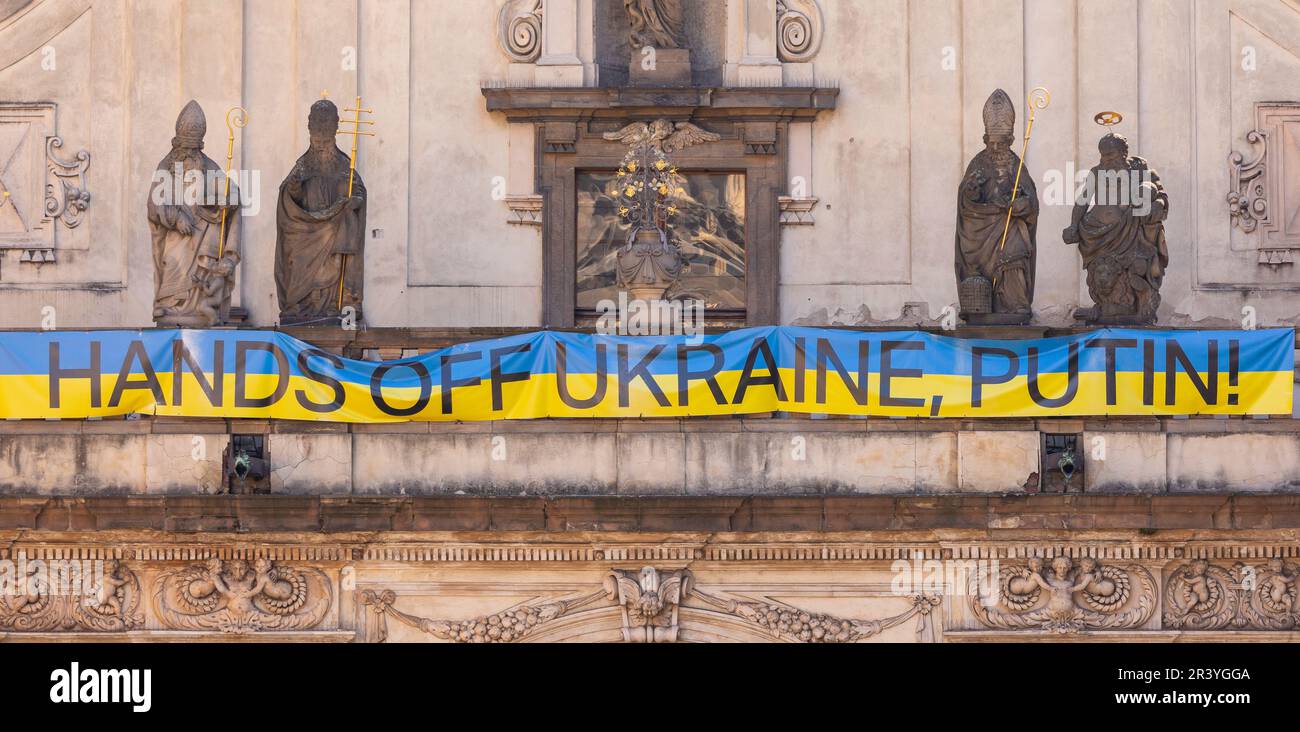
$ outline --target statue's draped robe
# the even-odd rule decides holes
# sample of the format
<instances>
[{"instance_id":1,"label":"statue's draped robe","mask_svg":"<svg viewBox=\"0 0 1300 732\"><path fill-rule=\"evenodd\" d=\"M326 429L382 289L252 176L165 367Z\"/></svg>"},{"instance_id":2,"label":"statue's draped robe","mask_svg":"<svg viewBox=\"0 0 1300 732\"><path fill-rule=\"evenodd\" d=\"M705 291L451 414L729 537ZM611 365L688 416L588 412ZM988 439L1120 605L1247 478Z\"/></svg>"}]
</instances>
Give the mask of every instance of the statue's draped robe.
<instances>
[{"instance_id":1,"label":"statue's draped robe","mask_svg":"<svg viewBox=\"0 0 1300 732\"><path fill-rule=\"evenodd\" d=\"M1169 259L1162 218L1158 221L1152 214L1138 215L1129 204L1091 206L1079 221L1078 230L1081 240L1078 246L1085 270L1091 271L1099 258L1111 258L1132 276L1146 283L1144 304L1150 308L1150 312L1137 314L1155 316L1154 308L1158 305L1158 293ZM1166 216L1168 211L1168 197L1159 178L1141 157L1130 157L1129 170L1145 174L1156 190L1150 202L1153 208L1159 202ZM1094 183L1094 189L1100 193L1105 184ZM1100 168L1094 168L1091 173L1096 182ZM1102 298L1093 293L1094 302L1100 303Z\"/></svg>"},{"instance_id":2,"label":"statue's draped robe","mask_svg":"<svg viewBox=\"0 0 1300 732\"><path fill-rule=\"evenodd\" d=\"M637 47L654 46L661 48L681 48L684 43L684 17L682 0L625 0L625 5L630 16L632 41Z\"/></svg>"},{"instance_id":3,"label":"statue's draped robe","mask_svg":"<svg viewBox=\"0 0 1300 732\"><path fill-rule=\"evenodd\" d=\"M298 322L339 316L340 273L344 274L342 307L353 306L360 316L364 278L364 259L365 205L355 211L348 206L349 157L335 147L331 160L322 163L312 160L313 150L303 155L280 188L277 215L278 230L275 275L282 322ZM353 176L353 195L365 199L366 190L359 174Z\"/></svg>"},{"instance_id":4,"label":"statue's draped robe","mask_svg":"<svg viewBox=\"0 0 1300 732\"><path fill-rule=\"evenodd\" d=\"M150 192L148 214L152 238L155 282L155 319L163 323L200 327L218 324L205 320L198 312L211 267L221 253L237 262L239 257L237 237L232 234L237 220L238 206L229 206L225 229L226 247L221 246L221 206L200 204L224 200L225 192L225 175L213 160L199 152L198 166L192 158L184 163L186 172L197 170L201 180L192 187L182 178L180 195L193 198L177 198L175 188L175 154L170 155L159 164L158 171L167 173L156 178ZM225 294L219 310L220 321L227 319L234 282L234 271L226 277ZM187 211L193 223L193 232L184 235L176 229L178 221ZM228 201L239 201L238 187L231 181ZM215 181L216 190L208 191L211 181Z\"/></svg>"},{"instance_id":5,"label":"statue's draped robe","mask_svg":"<svg viewBox=\"0 0 1300 732\"><path fill-rule=\"evenodd\" d=\"M1010 176L999 179L989 151L982 151L970 162L959 190L955 244L957 282L978 275L993 283L993 311L1000 313L1027 313L1031 311L1035 278L1036 234L1039 205L1034 184L1027 171L1022 172L1016 198L1029 200L1029 210L1023 215L1013 215L1004 246L1000 247L1007 217L1015 171L1019 164L1019 157L1011 153ZM981 172L986 179L973 199L966 195L967 186Z\"/></svg>"}]
</instances>

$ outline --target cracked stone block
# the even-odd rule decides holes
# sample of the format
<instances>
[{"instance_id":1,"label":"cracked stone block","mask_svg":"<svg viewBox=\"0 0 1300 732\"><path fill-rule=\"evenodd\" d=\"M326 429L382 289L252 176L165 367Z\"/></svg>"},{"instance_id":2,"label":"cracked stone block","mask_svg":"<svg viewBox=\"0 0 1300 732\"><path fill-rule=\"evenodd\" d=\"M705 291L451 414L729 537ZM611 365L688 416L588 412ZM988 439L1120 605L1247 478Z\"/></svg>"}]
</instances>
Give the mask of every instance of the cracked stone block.
<instances>
[{"instance_id":1,"label":"cracked stone block","mask_svg":"<svg viewBox=\"0 0 1300 732\"><path fill-rule=\"evenodd\" d=\"M1026 493L1026 483L1032 483L1036 488L1040 466L1040 433L1036 431L972 431L958 433L957 448L959 461L958 490L962 492L1005 493Z\"/></svg>"},{"instance_id":2,"label":"cracked stone block","mask_svg":"<svg viewBox=\"0 0 1300 732\"><path fill-rule=\"evenodd\" d=\"M1292 491L1300 487L1300 436L1283 433L1219 433L1215 434L1168 434L1169 491L1174 492L1257 492Z\"/></svg>"},{"instance_id":3,"label":"cracked stone block","mask_svg":"<svg viewBox=\"0 0 1300 732\"><path fill-rule=\"evenodd\" d=\"M661 433L630 433L617 435L618 494L623 495L683 495L686 490L686 451L685 434L678 432Z\"/></svg>"},{"instance_id":4,"label":"cracked stone block","mask_svg":"<svg viewBox=\"0 0 1300 732\"><path fill-rule=\"evenodd\" d=\"M355 434L355 484L358 493L385 494L564 495L615 494L618 479L615 433L536 433L415 435L396 433Z\"/></svg>"},{"instance_id":5,"label":"cracked stone block","mask_svg":"<svg viewBox=\"0 0 1300 732\"><path fill-rule=\"evenodd\" d=\"M1127 492L1150 493L1164 493L1167 488L1167 435L1160 432L1084 432L1079 447L1084 469L1084 491L1092 493L1122 493Z\"/></svg>"},{"instance_id":6,"label":"cracked stone block","mask_svg":"<svg viewBox=\"0 0 1300 732\"><path fill-rule=\"evenodd\" d=\"M167 494L214 494L222 489L222 468L223 454L229 441L229 436L225 434L151 434L145 436L146 458L145 482L147 492Z\"/></svg>"},{"instance_id":7,"label":"cracked stone block","mask_svg":"<svg viewBox=\"0 0 1300 732\"><path fill-rule=\"evenodd\" d=\"M0 491L17 494L72 495L119 494L145 492L144 435L84 435L16 434L0 436Z\"/></svg>"},{"instance_id":8,"label":"cracked stone block","mask_svg":"<svg viewBox=\"0 0 1300 732\"><path fill-rule=\"evenodd\" d=\"M804 434L773 435L766 478L769 486L782 492L873 493L952 492L956 482L956 445L952 433L909 433L843 434L811 432Z\"/></svg>"},{"instance_id":9,"label":"cracked stone block","mask_svg":"<svg viewBox=\"0 0 1300 732\"><path fill-rule=\"evenodd\" d=\"M352 435L344 433L316 433L296 434L274 433L267 436L267 455L270 465L270 484L272 494L325 495L348 494L352 492Z\"/></svg>"}]
</instances>

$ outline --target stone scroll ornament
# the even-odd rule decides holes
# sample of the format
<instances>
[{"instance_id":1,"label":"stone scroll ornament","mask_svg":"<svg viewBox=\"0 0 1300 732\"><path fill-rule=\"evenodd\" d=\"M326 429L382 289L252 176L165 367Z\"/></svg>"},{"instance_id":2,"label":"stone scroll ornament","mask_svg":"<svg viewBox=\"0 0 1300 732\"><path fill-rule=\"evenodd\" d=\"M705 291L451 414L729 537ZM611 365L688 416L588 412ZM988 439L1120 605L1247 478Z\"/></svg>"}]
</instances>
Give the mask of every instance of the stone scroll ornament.
<instances>
[{"instance_id":1,"label":"stone scroll ornament","mask_svg":"<svg viewBox=\"0 0 1300 732\"><path fill-rule=\"evenodd\" d=\"M542 43L542 22L543 4L542 0L507 0L501 7L498 17L498 41L502 49L514 63L533 63L540 57Z\"/></svg>"},{"instance_id":2,"label":"stone scroll ornament","mask_svg":"<svg viewBox=\"0 0 1300 732\"><path fill-rule=\"evenodd\" d=\"M1297 580L1300 576L1300 568L1277 557L1260 566L1238 563L1229 568L1213 565L1207 560L1199 559L1172 569L1166 577L1163 621L1166 628L1185 630L1291 630L1300 626L1300 604L1297 600Z\"/></svg>"},{"instance_id":3,"label":"stone scroll ornament","mask_svg":"<svg viewBox=\"0 0 1300 732\"><path fill-rule=\"evenodd\" d=\"M17 592L0 594L0 630L19 632L121 632L143 627L144 621L140 608L141 589L138 577L119 560L105 560L102 576L95 577L87 593L52 592L51 583L61 580L37 571L37 564L30 562ZM76 579L89 580L93 577L87 573Z\"/></svg>"},{"instance_id":4,"label":"stone scroll ornament","mask_svg":"<svg viewBox=\"0 0 1300 732\"><path fill-rule=\"evenodd\" d=\"M997 597L989 597L978 588L978 578L972 577L969 593L971 610L978 621L989 628L1013 630L1039 630L1064 634L1106 629L1134 629L1145 625L1155 612L1157 601L1156 584L1150 572L1138 565L1122 567L1103 565L1093 558L1082 558L1077 568L1069 557L1055 557L1047 568L1041 559L1031 559L1024 565L1002 568L998 575Z\"/></svg>"},{"instance_id":5,"label":"stone scroll ornament","mask_svg":"<svg viewBox=\"0 0 1300 732\"><path fill-rule=\"evenodd\" d=\"M207 562L164 573L158 577L154 591L154 606L160 623L167 629L194 630L213 630L237 634L314 628L324 619L332 603L332 586L326 575L317 569L289 567L263 558L250 563L241 559L225 561L213 557Z\"/></svg>"},{"instance_id":6,"label":"stone scroll ornament","mask_svg":"<svg viewBox=\"0 0 1300 732\"><path fill-rule=\"evenodd\" d=\"M791 63L811 61L819 51L824 31L824 22L821 10L816 0L777 0L777 25L778 55L781 61Z\"/></svg>"},{"instance_id":7,"label":"stone scroll ornament","mask_svg":"<svg viewBox=\"0 0 1300 732\"><path fill-rule=\"evenodd\" d=\"M1169 261L1164 224L1168 214L1169 200L1159 176L1143 158L1129 155L1128 140L1122 135L1111 131L1099 141L1100 163L1089 171L1087 188L1073 209L1071 225L1063 231L1064 243L1078 245L1093 306L1076 310L1075 318L1091 324L1150 325L1157 321L1161 286ZM1123 120L1118 112L1101 112L1093 118L1099 125L1110 127Z\"/></svg>"},{"instance_id":8,"label":"stone scroll ornament","mask_svg":"<svg viewBox=\"0 0 1300 732\"><path fill-rule=\"evenodd\" d=\"M367 208L367 189L355 169L355 137L352 156L337 148L337 134L369 135L360 129L356 119L347 121L357 129L340 132L339 110L332 101L323 98L312 105L308 118L310 145L280 186L278 199L275 277L281 324L290 325L338 323L345 307L352 307L354 316L360 321L364 280L364 252Z\"/></svg>"},{"instance_id":9,"label":"stone scroll ornament","mask_svg":"<svg viewBox=\"0 0 1300 732\"><path fill-rule=\"evenodd\" d=\"M1024 169L1024 158L1014 152L1015 109L1011 98L999 88L990 95L983 108L985 148L972 159L959 186L955 240L956 269L962 318L972 324L1023 324L1030 322L1035 282L1039 204L1033 179ZM1032 133L1036 110L1050 104L1050 94L1041 86L1031 92L1027 101L1028 116L1025 135L1025 150Z\"/></svg>"},{"instance_id":10,"label":"stone scroll ornament","mask_svg":"<svg viewBox=\"0 0 1300 732\"><path fill-rule=\"evenodd\" d=\"M218 325L228 319L236 267L241 259L237 239L231 235L234 227L227 219L237 215L239 194L217 164L202 151L207 128L205 115L197 102L190 100L177 119L171 152L159 163L150 192L147 209L152 239L155 288L153 318L157 325L202 328Z\"/></svg>"},{"instance_id":11,"label":"stone scroll ornament","mask_svg":"<svg viewBox=\"0 0 1300 732\"><path fill-rule=\"evenodd\" d=\"M58 154L64 143L61 137L49 137L46 143L46 164L50 182L46 184L45 213L48 218L62 220L68 228L75 228L82 223L84 213L90 205L91 195L87 189L86 172L90 163L90 154L85 150L77 151L72 160L67 160ZM8 197L7 191L3 194Z\"/></svg>"}]
</instances>

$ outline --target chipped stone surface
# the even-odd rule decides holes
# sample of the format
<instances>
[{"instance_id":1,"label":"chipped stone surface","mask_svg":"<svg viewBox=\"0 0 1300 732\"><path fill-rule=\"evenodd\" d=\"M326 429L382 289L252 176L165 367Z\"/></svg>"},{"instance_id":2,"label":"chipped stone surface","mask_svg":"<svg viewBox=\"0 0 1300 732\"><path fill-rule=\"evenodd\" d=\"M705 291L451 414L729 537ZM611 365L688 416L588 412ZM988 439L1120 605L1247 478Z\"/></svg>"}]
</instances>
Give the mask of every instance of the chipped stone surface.
<instances>
[{"instance_id":1,"label":"chipped stone surface","mask_svg":"<svg viewBox=\"0 0 1300 732\"><path fill-rule=\"evenodd\" d=\"M1040 468L1040 437L1038 432L1006 431L972 431L957 433L958 471L958 492L1014 493L1024 491L1024 485Z\"/></svg>"},{"instance_id":2,"label":"chipped stone surface","mask_svg":"<svg viewBox=\"0 0 1300 732\"><path fill-rule=\"evenodd\" d=\"M148 492L169 494L190 493L215 493L221 491L223 480L223 455L229 442L229 436L222 434L190 435L185 434L150 434L146 440L146 484Z\"/></svg>"},{"instance_id":3,"label":"chipped stone surface","mask_svg":"<svg viewBox=\"0 0 1300 732\"><path fill-rule=\"evenodd\" d=\"M1111 493L1133 492L1146 493L1163 492L1167 481L1167 434L1153 432L1084 432L1079 447L1084 466L1084 491L1092 493L1104 492Z\"/></svg>"},{"instance_id":4,"label":"chipped stone surface","mask_svg":"<svg viewBox=\"0 0 1300 732\"><path fill-rule=\"evenodd\" d=\"M1169 434L1169 485L1171 492L1215 492L1219 493L1293 491L1300 487L1300 436L1292 435L1238 434L1225 433L1221 434Z\"/></svg>"},{"instance_id":5,"label":"chipped stone surface","mask_svg":"<svg viewBox=\"0 0 1300 732\"><path fill-rule=\"evenodd\" d=\"M272 493L329 495L350 493L352 481L352 440L348 434L291 434L277 433L267 436L267 446L271 472L269 478Z\"/></svg>"}]
</instances>

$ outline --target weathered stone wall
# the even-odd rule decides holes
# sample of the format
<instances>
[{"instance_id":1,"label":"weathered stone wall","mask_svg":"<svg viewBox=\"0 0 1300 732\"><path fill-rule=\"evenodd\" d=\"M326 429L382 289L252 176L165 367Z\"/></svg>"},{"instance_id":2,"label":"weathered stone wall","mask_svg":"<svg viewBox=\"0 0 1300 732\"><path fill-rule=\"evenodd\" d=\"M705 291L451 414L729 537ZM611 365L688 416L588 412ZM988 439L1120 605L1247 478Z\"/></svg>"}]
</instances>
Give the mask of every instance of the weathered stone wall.
<instances>
[{"instance_id":1,"label":"weathered stone wall","mask_svg":"<svg viewBox=\"0 0 1300 732\"><path fill-rule=\"evenodd\" d=\"M1034 494L1044 489L1039 475L1057 468L1042 464L1042 434L1080 434L1078 456L1084 479L1073 488L1088 494L1241 493L1291 492L1300 487L1300 429L1290 420L1070 420L928 421L768 419L678 420L570 420L460 424L345 425L148 418L126 421L0 423L0 493L46 495L202 495L223 491L222 455L233 433L264 435L271 493L280 495L679 496Z\"/></svg>"}]
</instances>

